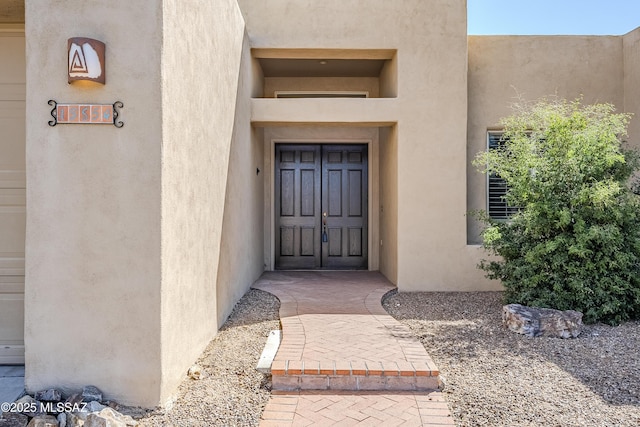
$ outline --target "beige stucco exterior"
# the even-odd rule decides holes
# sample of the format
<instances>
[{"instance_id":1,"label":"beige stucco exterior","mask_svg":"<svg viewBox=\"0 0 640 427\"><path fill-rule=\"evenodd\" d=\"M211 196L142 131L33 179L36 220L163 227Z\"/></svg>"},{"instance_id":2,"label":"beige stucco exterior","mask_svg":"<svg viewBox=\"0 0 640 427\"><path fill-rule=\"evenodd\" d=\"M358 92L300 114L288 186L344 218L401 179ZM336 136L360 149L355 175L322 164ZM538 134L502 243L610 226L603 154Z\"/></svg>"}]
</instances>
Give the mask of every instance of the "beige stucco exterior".
<instances>
[{"instance_id":1,"label":"beige stucco exterior","mask_svg":"<svg viewBox=\"0 0 640 427\"><path fill-rule=\"evenodd\" d=\"M511 114L510 105L520 98L531 101L543 97L556 95L561 98L574 99L582 96L584 103L608 102L624 109L625 85L623 51L623 37L573 36L470 36L469 41L469 116L467 126L467 198L469 210L486 209L486 177L470 164L477 153L487 149L487 131L499 129L499 119ZM469 218L467 239L470 244L478 243L480 227L473 218Z\"/></svg>"},{"instance_id":2,"label":"beige stucco exterior","mask_svg":"<svg viewBox=\"0 0 640 427\"><path fill-rule=\"evenodd\" d=\"M369 52L372 58L384 58L388 61L378 78L379 99L301 99L291 100L253 99L253 126L298 126L302 125L349 126L377 126L387 136L380 143L380 151L390 154L380 159L385 197L381 199L380 227L388 238L382 238L380 270L404 291L477 288L496 289L475 269L477 251L467 249L465 208L466 180L465 176L466 150L464 146L445 143L466 137L466 129L455 124L466 123L467 109L467 47L465 3L411 1L400 7L391 2L379 1L374 3L359 1L300 2L280 1L268 2L244 0L240 2L254 48L264 57L317 59L363 57ZM381 32L377 28L412 28L408 31ZM459 259L461 253L470 262L460 264ZM263 19L266 15L277 16L277 20ZM307 16L315 16L310 23ZM380 187L373 190L380 193Z\"/></svg>"},{"instance_id":3,"label":"beige stucco exterior","mask_svg":"<svg viewBox=\"0 0 640 427\"><path fill-rule=\"evenodd\" d=\"M235 303L260 273L261 257L252 253L243 240L252 236L250 224L261 225L250 217L242 229L229 218L239 219L247 214L237 206L237 198L232 197L240 181L237 176L245 159L238 159L237 145L251 146L248 118L248 79L241 65L248 60L248 48L244 46L244 21L234 1L198 2L187 6L179 0L162 2L162 25L163 33L161 74L162 78L162 144L156 148L161 150L162 163L161 232L161 359L162 379L159 402L166 402L184 374L184 361L194 361L217 331ZM248 249L244 269L226 258L231 254L222 240L225 233L233 233L234 250ZM232 154L237 162L231 170L228 162ZM251 158L250 148L242 153ZM247 171L253 177L250 166Z\"/></svg>"},{"instance_id":4,"label":"beige stucco exterior","mask_svg":"<svg viewBox=\"0 0 640 427\"><path fill-rule=\"evenodd\" d=\"M624 80L624 111L636 114L629 126L629 142L636 147L640 147L640 28L639 28L623 36L623 60L624 66L623 70Z\"/></svg>"},{"instance_id":5,"label":"beige stucco exterior","mask_svg":"<svg viewBox=\"0 0 640 427\"><path fill-rule=\"evenodd\" d=\"M251 219L258 230L234 223L235 217L244 215L236 200L225 202L228 187L246 186L234 171L227 180L230 156L239 157L233 139L250 135L247 72L240 73L242 61L250 61L242 17L234 1L201 4L188 8L173 2L154 1L135 14L126 4L77 1L72 16L53 4L27 2L27 114L28 200L34 214L27 217L27 314L25 324L27 390L35 390L55 385L70 390L91 383L105 390L113 399L152 407L170 400L187 364L194 361L229 313L234 303L262 271L262 253L257 251L237 269L237 261L226 262L229 252L221 253L223 234L232 234L236 243L246 233L262 234L262 220ZM79 34L100 39L107 43L107 85L68 85L64 78L66 58L53 46L66 45L66 38ZM48 98L66 102L125 103L120 115L126 126L47 126ZM236 250L249 247L250 234ZM250 184L261 191L262 181ZM260 147L254 158L261 161ZM234 289L215 285L222 282ZM236 102L239 93L246 100Z\"/></svg>"},{"instance_id":6,"label":"beige stucco exterior","mask_svg":"<svg viewBox=\"0 0 640 427\"><path fill-rule=\"evenodd\" d=\"M476 265L486 255L478 244L478 225L466 216L469 210L486 208L486 179L470 165L476 153L486 149L486 138L518 94L530 100L549 95L613 103L623 111L640 114L640 29L621 37L466 36L466 1L310 0L228 0L208 1L150 0L133 9L128 1L68 0L13 0L0 7L0 120L4 133L0 149L0 344L13 341L19 363L23 327L28 391L55 386L70 391L91 383L102 389L109 399L149 407L168 403L187 370L226 319L234 305L263 271L275 268L274 148L278 143L366 144L368 148L368 269L380 271L402 291L500 290L500 284L486 279ZM106 43L106 84L67 83L66 39L78 36L95 38ZM50 99L66 103L123 103L120 129L110 125L50 125ZM367 93L369 98L275 99L275 91ZM634 118L630 127L629 143L640 145L640 121Z\"/></svg>"},{"instance_id":7,"label":"beige stucco exterior","mask_svg":"<svg viewBox=\"0 0 640 427\"><path fill-rule=\"evenodd\" d=\"M125 0L107 3L96 1L67 1L64 8L54 0L26 2L27 74L27 180L26 293L25 343L26 347L26 388L30 391L56 386L68 389L90 384L104 388L113 398L153 406L160 401L162 349L161 181L163 130L161 81L162 5L161 1L149 1L145 10L132 10ZM66 80L67 57L60 49L73 34L102 39L107 45L106 67L107 85L87 84L69 85ZM51 108L46 102L50 99L64 102L125 103L121 118L126 124L121 130L111 126L61 125L51 128L46 119Z\"/></svg>"},{"instance_id":8,"label":"beige stucco exterior","mask_svg":"<svg viewBox=\"0 0 640 427\"><path fill-rule=\"evenodd\" d=\"M261 129L252 128L250 124L250 98L261 91L261 86L254 82L249 43L245 35L240 66L229 160L227 166L227 180L224 204L224 212L220 244L219 267L215 285L217 294L217 330L224 322L230 313L234 305L265 269L263 256L264 222L263 211L264 203L264 186L268 173L264 166L264 155L266 148L263 142L263 133Z\"/></svg>"}]
</instances>

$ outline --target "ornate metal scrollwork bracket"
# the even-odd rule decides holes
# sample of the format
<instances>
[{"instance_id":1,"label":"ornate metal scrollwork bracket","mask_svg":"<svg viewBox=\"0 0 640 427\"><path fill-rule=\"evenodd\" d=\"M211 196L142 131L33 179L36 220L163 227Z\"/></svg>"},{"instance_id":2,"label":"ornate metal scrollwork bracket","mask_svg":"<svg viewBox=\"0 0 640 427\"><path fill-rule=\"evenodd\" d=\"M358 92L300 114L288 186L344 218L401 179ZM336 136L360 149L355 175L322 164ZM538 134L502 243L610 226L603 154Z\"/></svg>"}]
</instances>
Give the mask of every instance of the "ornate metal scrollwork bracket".
<instances>
[{"instance_id":1,"label":"ornate metal scrollwork bracket","mask_svg":"<svg viewBox=\"0 0 640 427\"><path fill-rule=\"evenodd\" d=\"M118 116L119 118L120 113L118 110L119 107L120 109L124 107L123 103L120 101L116 101L113 105L113 123L116 128L121 128L124 126L124 122L120 121L117 121Z\"/></svg>"},{"instance_id":2,"label":"ornate metal scrollwork bracket","mask_svg":"<svg viewBox=\"0 0 640 427\"><path fill-rule=\"evenodd\" d=\"M53 107L50 113L53 118L53 120L48 121L49 126L53 126L52 127L57 125L57 102L54 100L49 100L48 103L49 105L53 106Z\"/></svg>"}]
</instances>

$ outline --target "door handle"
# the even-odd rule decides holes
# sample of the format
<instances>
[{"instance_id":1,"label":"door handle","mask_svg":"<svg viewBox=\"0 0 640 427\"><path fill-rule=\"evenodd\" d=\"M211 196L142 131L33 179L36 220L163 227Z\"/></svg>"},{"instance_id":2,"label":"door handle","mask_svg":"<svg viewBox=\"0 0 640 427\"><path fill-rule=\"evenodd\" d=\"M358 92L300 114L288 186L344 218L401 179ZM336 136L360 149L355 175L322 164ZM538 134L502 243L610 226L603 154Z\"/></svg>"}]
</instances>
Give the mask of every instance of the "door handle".
<instances>
[{"instance_id":1,"label":"door handle","mask_svg":"<svg viewBox=\"0 0 640 427\"><path fill-rule=\"evenodd\" d=\"M327 227L327 212L323 212L323 225L322 242L328 242Z\"/></svg>"}]
</instances>

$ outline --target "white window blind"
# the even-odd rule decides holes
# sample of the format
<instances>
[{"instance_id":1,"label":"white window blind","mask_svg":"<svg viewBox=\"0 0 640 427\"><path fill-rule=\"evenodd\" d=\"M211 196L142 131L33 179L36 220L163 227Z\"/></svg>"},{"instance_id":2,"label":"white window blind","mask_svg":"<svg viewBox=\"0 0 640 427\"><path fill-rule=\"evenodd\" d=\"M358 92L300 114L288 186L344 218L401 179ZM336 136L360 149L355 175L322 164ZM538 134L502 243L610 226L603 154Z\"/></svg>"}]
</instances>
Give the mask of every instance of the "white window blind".
<instances>
[{"instance_id":1,"label":"white window blind","mask_svg":"<svg viewBox=\"0 0 640 427\"><path fill-rule=\"evenodd\" d=\"M518 207L509 206L505 198L507 191L507 183L498 175L490 172L487 176L487 212L492 219L504 220L508 219L518 211ZM501 132L488 132L488 150L500 149L504 144Z\"/></svg>"}]
</instances>

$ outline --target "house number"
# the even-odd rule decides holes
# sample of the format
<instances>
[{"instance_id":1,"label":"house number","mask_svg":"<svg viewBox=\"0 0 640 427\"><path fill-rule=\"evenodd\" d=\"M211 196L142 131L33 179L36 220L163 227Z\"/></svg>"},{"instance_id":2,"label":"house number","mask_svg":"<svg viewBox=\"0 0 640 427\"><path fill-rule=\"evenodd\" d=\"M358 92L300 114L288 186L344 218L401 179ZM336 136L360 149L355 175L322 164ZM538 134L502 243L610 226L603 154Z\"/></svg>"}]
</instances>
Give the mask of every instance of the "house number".
<instances>
[{"instance_id":1,"label":"house number","mask_svg":"<svg viewBox=\"0 0 640 427\"><path fill-rule=\"evenodd\" d=\"M118 109L123 107L123 102L117 101L112 104L74 104L58 103L53 100L49 100L48 104L52 106L51 115L54 118L47 123L52 127L58 124L111 124L118 128L124 127L124 123L118 120L119 113Z\"/></svg>"}]
</instances>

